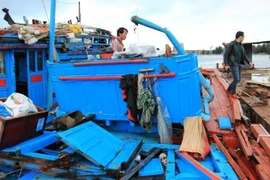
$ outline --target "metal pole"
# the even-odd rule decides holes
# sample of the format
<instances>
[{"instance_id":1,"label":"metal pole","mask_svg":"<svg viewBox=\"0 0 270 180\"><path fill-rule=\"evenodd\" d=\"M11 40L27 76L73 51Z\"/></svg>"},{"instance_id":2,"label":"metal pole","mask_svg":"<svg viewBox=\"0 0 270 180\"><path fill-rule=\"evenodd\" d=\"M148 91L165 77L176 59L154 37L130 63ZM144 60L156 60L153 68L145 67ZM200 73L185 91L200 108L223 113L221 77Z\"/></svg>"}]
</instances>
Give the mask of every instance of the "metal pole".
<instances>
[{"instance_id":1,"label":"metal pole","mask_svg":"<svg viewBox=\"0 0 270 180\"><path fill-rule=\"evenodd\" d=\"M51 4L50 17L50 23L49 40L49 61L52 62L53 62L54 47L55 35L54 37L55 33L55 16L56 4L56 0L51 0Z\"/></svg>"},{"instance_id":2,"label":"metal pole","mask_svg":"<svg viewBox=\"0 0 270 180\"><path fill-rule=\"evenodd\" d=\"M182 55L186 54L186 53L182 46L181 45L174 36L167 28L163 28L151 22L141 18L137 16L133 16L131 19L131 21L137 25L140 24L147 27L151 28L164 33L168 38L174 46L177 51Z\"/></svg>"},{"instance_id":3,"label":"metal pole","mask_svg":"<svg viewBox=\"0 0 270 180\"><path fill-rule=\"evenodd\" d=\"M78 3L79 8L78 6L79 10L79 22L81 22L81 14L80 1Z\"/></svg>"},{"instance_id":4,"label":"metal pole","mask_svg":"<svg viewBox=\"0 0 270 180\"><path fill-rule=\"evenodd\" d=\"M49 41L49 63L53 63L54 55L54 51L56 55L57 56L56 50L54 45L55 37L55 16L56 4L56 0L51 0L50 20ZM52 96L53 90L50 75L48 76L47 93L47 111L50 111L52 106L53 101ZM57 57L56 58L57 60Z\"/></svg>"}]
</instances>

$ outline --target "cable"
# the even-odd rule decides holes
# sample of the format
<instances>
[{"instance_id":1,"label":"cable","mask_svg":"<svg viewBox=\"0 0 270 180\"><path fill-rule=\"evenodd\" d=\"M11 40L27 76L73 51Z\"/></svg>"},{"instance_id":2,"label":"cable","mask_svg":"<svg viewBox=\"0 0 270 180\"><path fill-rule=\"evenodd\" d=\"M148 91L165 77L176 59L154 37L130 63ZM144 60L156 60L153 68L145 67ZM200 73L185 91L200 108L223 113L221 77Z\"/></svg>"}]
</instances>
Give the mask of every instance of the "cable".
<instances>
[{"instance_id":1,"label":"cable","mask_svg":"<svg viewBox=\"0 0 270 180\"><path fill-rule=\"evenodd\" d=\"M49 23L49 18L46 7L44 1L45 0L42 0L43 5L47 18Z\"/></svg>"}]
</instances>

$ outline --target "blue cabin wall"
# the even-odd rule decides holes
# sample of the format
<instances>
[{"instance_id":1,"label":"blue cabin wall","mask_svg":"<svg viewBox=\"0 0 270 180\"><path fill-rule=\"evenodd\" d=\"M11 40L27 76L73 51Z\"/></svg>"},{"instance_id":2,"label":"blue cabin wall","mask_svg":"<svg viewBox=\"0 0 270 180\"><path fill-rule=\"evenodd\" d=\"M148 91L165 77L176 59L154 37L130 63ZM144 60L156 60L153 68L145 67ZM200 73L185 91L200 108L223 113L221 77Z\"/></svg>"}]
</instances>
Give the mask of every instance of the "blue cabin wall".
<instances>
[{"instance_id":1,"label":"blue cabin wall","mask_svg":"<svg viewBox=\"0 0 270 180\"><path fill-rule=\"evenodd\" d=\"M3 60L2 62L4 67L1 72L0 77L0 97L6 97L10 95L11 93L15 91L15 80L14 65L14 61L13 50L0 50L0 51L3 56Z\"/></svg>"},{"instance_id":2,"label":"blue cabin wall","mask_svg":"<svg viewBox=\"0 0 270 180\"><path fill-rule=\"evenodd\" d=\"M98 76L119 76L127 74L139 74L139 70L143 68L154 68L154 71L149 74L159 74L161 70L160 70L159 66L162 62L171 72L177 73L174 77L158 78L157 92L167 107L173 123L179 123L183 124L184 119L189 116L203 115L202 114L201 88L198 74L199 72L197 58L196 54L187 54L185 55L177 55L169 58L165 57L155 58L151 58L145 63L121 64L107 64L99 65L91 64L84 66L76 66L72 63L48 63L48 67L59 106L59 115L72 111L79 110L86 114L95 113L97 120L105 120L107 124L116 121L122 121L127 122L129 121L125 113L127 110L127 104L123 101L121 89L119 87L120 79L94 80L60 80L61 76L66 77L70 76L75 78L79 77L89 76L93 77ZM94 62L102 62L102 60L91 61ZM104 62L113 61L115 60L107 60ZM152 93L156 94L154 88ZM127 59L121 61L128 61Z\"/></svg>"},{"instance_id":3,"label":"blue cabin wall","mask_svg":"<svg viewBox=\"0 0 270 180\"><path fill-rule=\"evenodd\" d=\"M43 48L32 49L22 48L16 48L12 49L12 46L5 46L6 49L4 50L0 48L0 51L3 55L4 71L1 70L0 79L0 97L3 98L7 97L14 92L18 92L23 94L27 96L33 100L34 104L42 108L46 108L47 102L47 89L48 73L47 68L45 64L47 59L47 49ZM10 49L6 48L9 47Z\"/></svg>"}]
</instances>

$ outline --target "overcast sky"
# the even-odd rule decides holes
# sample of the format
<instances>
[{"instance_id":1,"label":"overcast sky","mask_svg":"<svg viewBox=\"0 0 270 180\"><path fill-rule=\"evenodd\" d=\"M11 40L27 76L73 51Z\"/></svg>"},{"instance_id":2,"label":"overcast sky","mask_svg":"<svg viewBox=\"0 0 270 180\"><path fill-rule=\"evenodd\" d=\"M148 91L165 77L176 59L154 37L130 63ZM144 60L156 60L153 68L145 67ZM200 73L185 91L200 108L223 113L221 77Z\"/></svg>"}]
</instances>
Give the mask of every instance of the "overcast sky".
<instances>
[{"instance_id":1,"label":"overcast sky","mask_svg":"<svg viewBox=\"0 0 270 180\"><path fill-rule=\"evenodd\" d=\"M80 0L81 4L82 24L98 27L110 30L115 35L117 28L122 26L127 28L129 32L127 39L124 43L127 47L130 43L141 42L155 45L162 48L169 42L164 34L142 26L138 27L136 33L134 31L134 24L129 20L134 14L164 27L168 27L180 42L184 43L185 49L209 49L220 45L224 41L228 42L234 39L236 31L240 30L245 32L245 42L256 41L270 40L270 0ZM25 16L30 20L33 18L41 20L47 20L46 14L41 0L1 0L1 9L5 7L9 9L12 17L15 22L23 22L23 16ZM63 22L72 19L75 23L78 12L77 0L59 0L56 9L56 22ZM1 10L2 17L0 19L0 27L9 26L3 19L4 14ZM48 13L50 13L50 0L43 0Z\"/></svg>"}]
</instances>

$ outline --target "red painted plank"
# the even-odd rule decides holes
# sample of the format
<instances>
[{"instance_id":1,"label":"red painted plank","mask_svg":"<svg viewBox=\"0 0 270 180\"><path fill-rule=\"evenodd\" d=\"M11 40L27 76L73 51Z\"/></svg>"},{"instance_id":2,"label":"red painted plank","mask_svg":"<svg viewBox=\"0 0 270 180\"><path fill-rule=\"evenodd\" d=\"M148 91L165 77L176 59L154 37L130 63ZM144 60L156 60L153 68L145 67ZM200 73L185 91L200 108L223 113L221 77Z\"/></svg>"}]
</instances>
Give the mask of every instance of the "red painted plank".
<instances>
[{"instance_id":1,"label":"red painted plank","mask_svg":"<svg viewBox=\"0 0 270 180\"><path fill-rule=\"evenodd\" d=\"M131 64L144 63L148 63L148 60L146 59L139 59L135 60L123 60L109 61L93 62L76 63L73 64L73 66L84 66L99 65L104 65L119 64Z\"/></svg>"},{"instance_id":2,"label":"red painted plank","mask_svg":"<svg viewBox=\"0 0 270 180\"><path fill-rule=\"evenodd\" d=\"M106 54L101 54L101 58L104 59L108 59L112 57L113 53L104 53Z\"/></svg>"},{"instance_id":3,"label":"red painted plank","mask_svg":"<svg viewBox=\"0 0 270 180\"><path fill-rule=\"evenodd\" d=\"M258 124L252 124L251 127L251 131L255 138L257 139L260 134L263 135L267 135L267 133L263 130L265 129L261 129L263 128Z\"/></svg>"},{"instance_id":4,"label":"red painted plank","mask_svg":"<svg viewBox=\"0 0 270 180\"><path fill-rule=\"evenodd\" d=\"M243 151L246 157L249 158L253 155L253 151L249 141L247 135L244 130L239 126L241 125L235 127L235 129L236 133L238 137Z\"/></svg>"},{"instance_id":5,"label":"red painted plank","mask_svg":"<svg viewBox=\"0 0 270 180\"><path fill-rule=\"evenodd\" d=\"M214 140L217 144L220 149L224 154L228 161L231 165L238 176L241 180L247 180L246 176L245 175L242 171L238 165L233 159L229 153L223 145L219 139L216 134L213 134L212 136Z\"/></svg>"},{"instance_id":6,"label":"red painted plank","mask_svg":"<svg viewBox=\"0 0 270 180\"><path fill-rule=\"evenodd\" d=\"M59 76L59 80L115 80L120 79L123 77L121 76ZM157 77L155 78L169 77L173 77L177 74L174 72L166 74L154 74L144 75L144 78L153 78Z\"/></svg>"},{"instance_id":7,"label":"red painted plank","mask_svg":"<svg viewBox=\"0 0 270 180\"><path fill-rule=\"evenodd\" d=\"M260 144L263 148L269 157L270 157L270 136L266 137L260 137L259 144L260 142Z\"/></svg>"},{"instance_id":8,"label":"red painted plank","mask_svg":"<svg viewBox=\"0 0 270 180\"><path fill-rule=\"evenodd\" d=\"M212 83L212 88L214 92L215 96L215 97L211 103L209 105L210 112L210 116L211 120L206 122L205 123L207 129L209 133L214 133L219 135L232 134L232 131L230 130L221 130L219 129L219 125L217 119L221 116L229 116L232 120L233 116L233 112L231 104L229 100L228 96L225 91L224 88L219 88L222 86L217 78L217 76L213 76L211 79Z\"/></svg>"},{"instance_id":9,"label":"red painted plank","mask_svg":"<svg viewBox=\"0 0 270 180\"><path fill-rule=\"evenodd\" d=\"M239 140L235 134L234 133L229 135L224 135L223 137L223 141L226 147L229 148L240 148L241 145L240 144Z\"/></svg>"},{"instance_id":10,"label":"red painted plank","mask_svg":"<svg viewBox=\"0 0 270 180\"><path fill-rule=\"evenodd\" d=\"M34 75L32 76L31 77L31 82L37 82L42 81L43 78L42 75Z\"/></svg>"},{"instance_id":11,"label":"red painted plank","mask_svg":"<svg viewBox=\"0 0 270 180\"><path fill-rule=\"evenodd\" d=\"M252 170L253 169L249 169L248 164L242 161L242 160L239 156L234 150L235 149L229 148L229 150L228 150L231 156L236 160L239 165L239 166L245 175L245 176L249 178L249 180L254 180L258 179L257 176L254 176Z\"/></svg>"},{"instance_id":12,"label":"red painted plank","mask_svg":"<svg viewBox=\"0 0 270 180\"><path fill-rule=\"evenodd\" d=\"M219 180L223 178L221 178L209 170L203 166L189 155L187 153L181 152L180 152L176 150L176 154L177 153L181 154L183 158L184 158L189 162L200 171L208 177L212 179L213 180Z\"/></svg>"},{"instance_id":13,"label":"red painted plank","mask_svg":"<svg viewBox=\"0 0 270 180\"><path fill-rule=\"evenodd\" d=\"M0 79L0 87L5 87L6 85L6 80L4 79Z\"/></svg>"}]
</instances>

